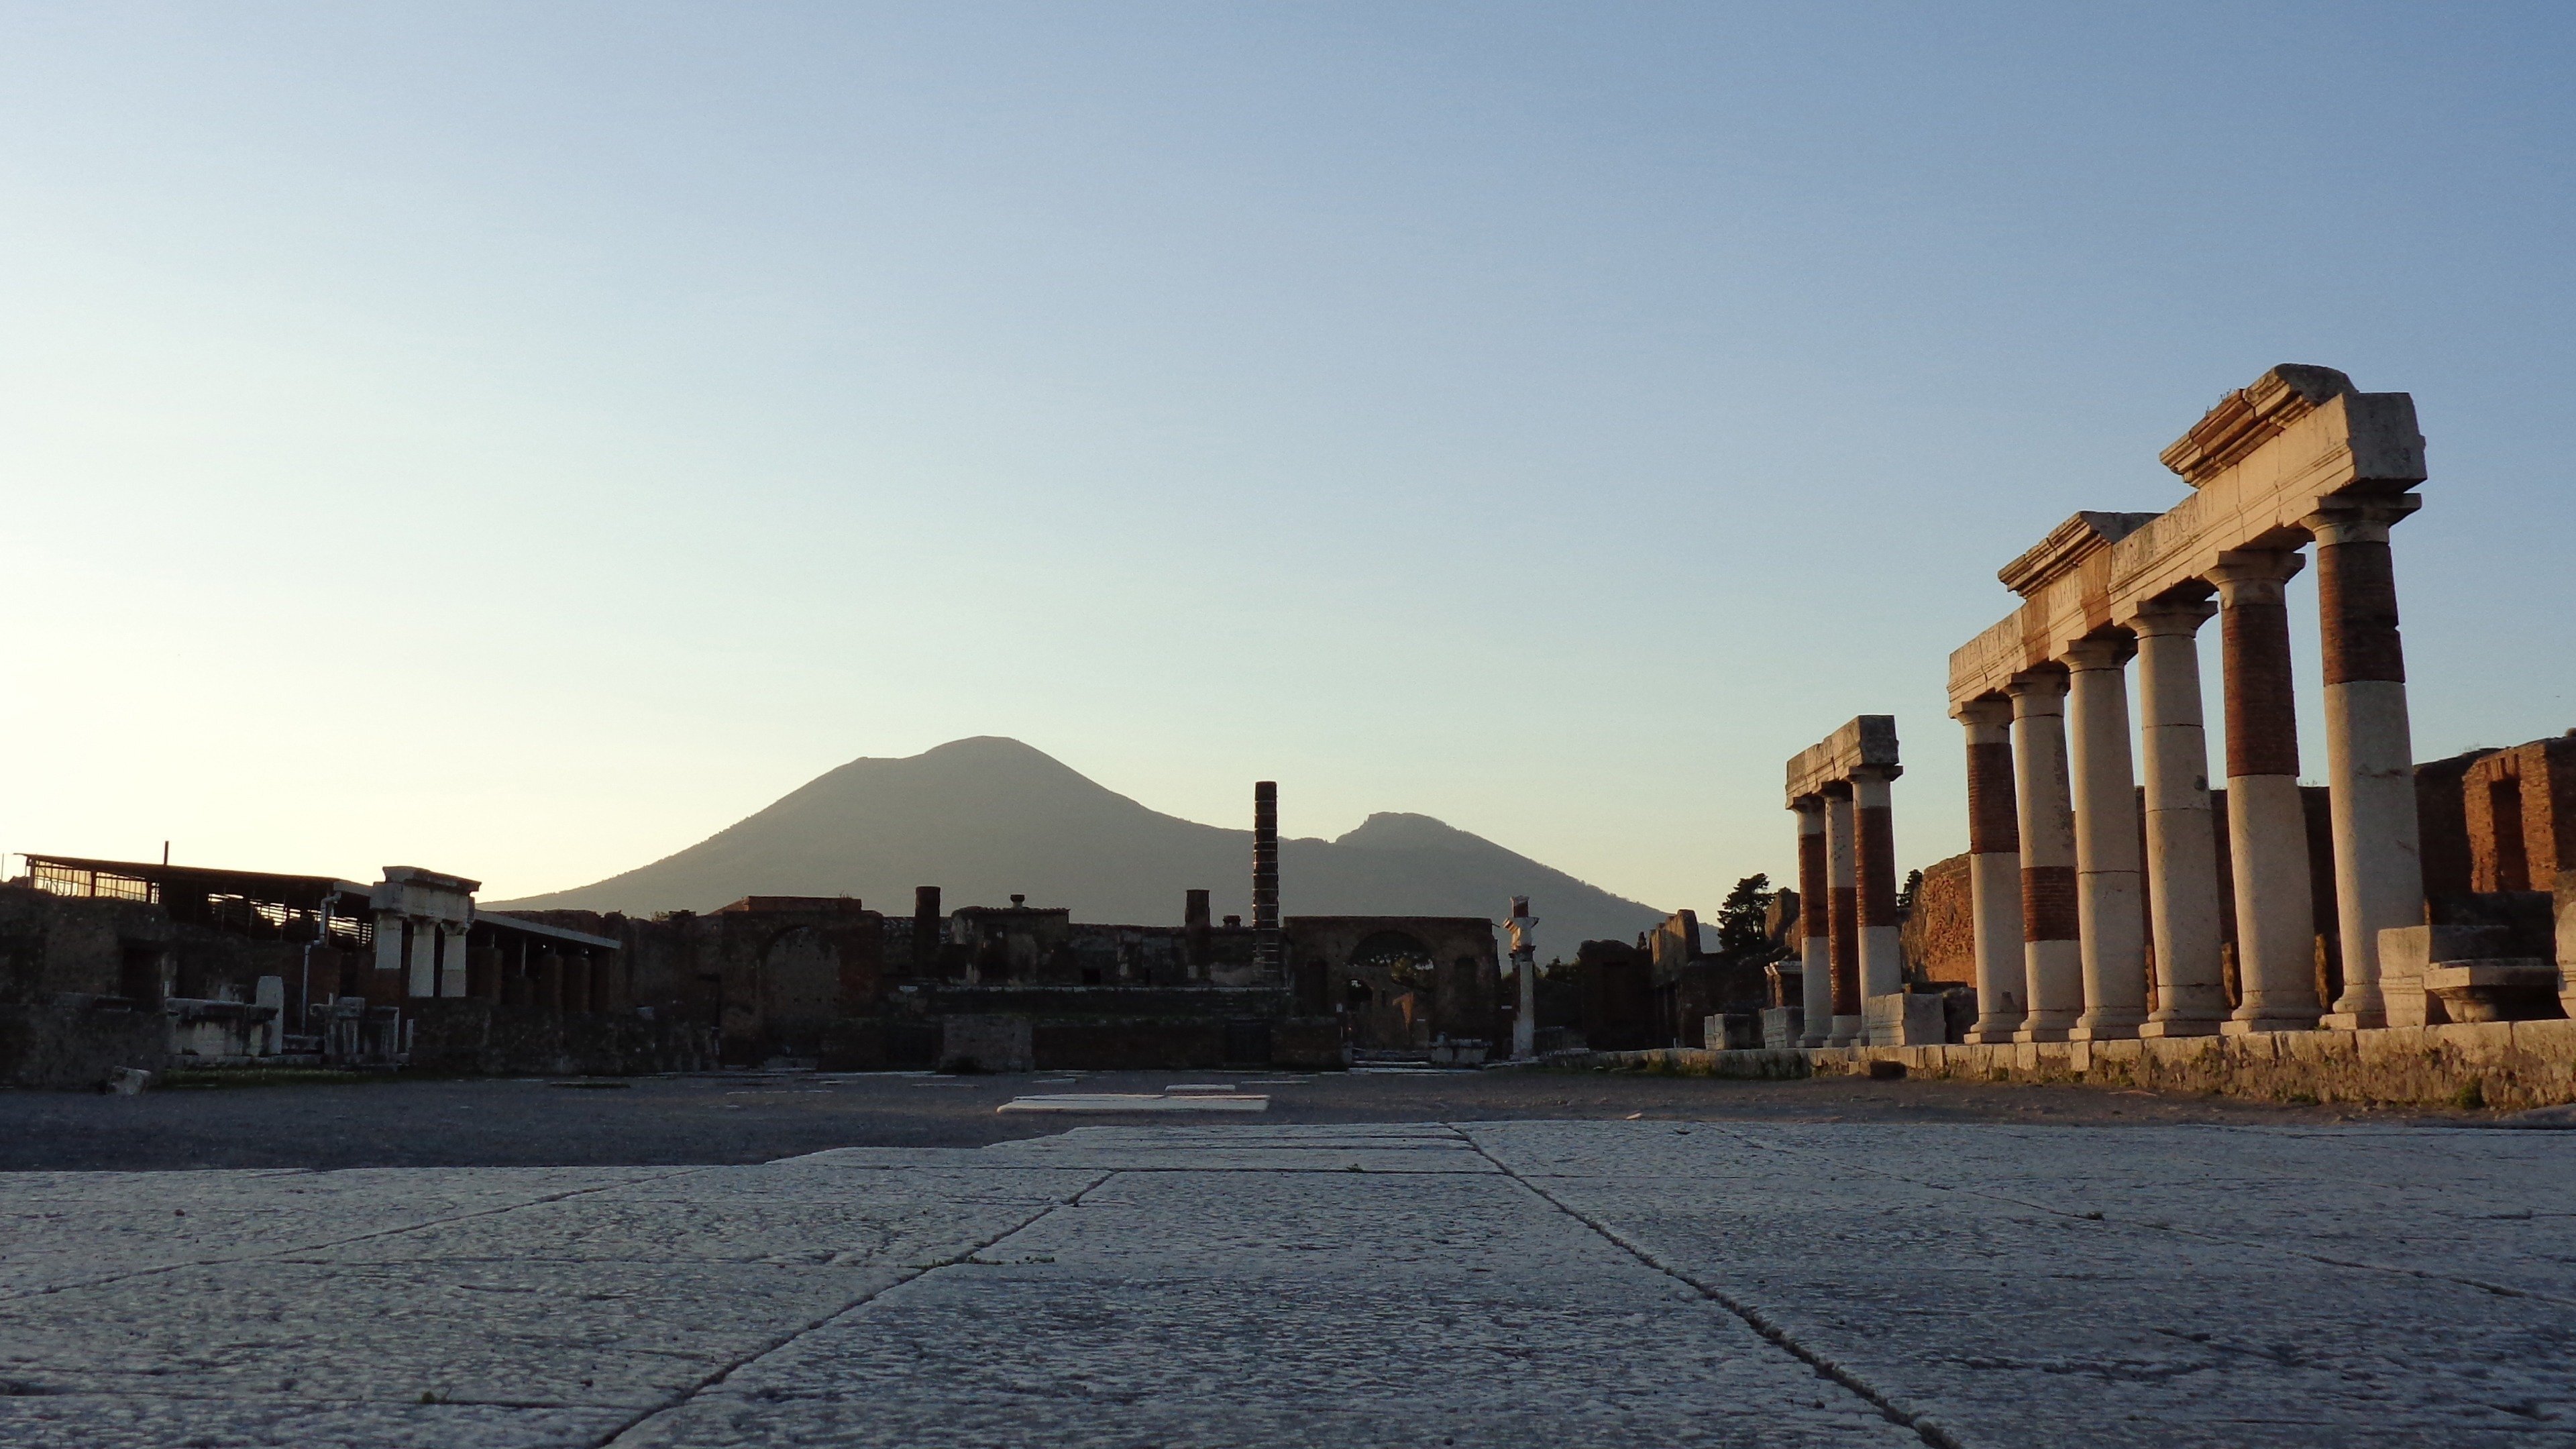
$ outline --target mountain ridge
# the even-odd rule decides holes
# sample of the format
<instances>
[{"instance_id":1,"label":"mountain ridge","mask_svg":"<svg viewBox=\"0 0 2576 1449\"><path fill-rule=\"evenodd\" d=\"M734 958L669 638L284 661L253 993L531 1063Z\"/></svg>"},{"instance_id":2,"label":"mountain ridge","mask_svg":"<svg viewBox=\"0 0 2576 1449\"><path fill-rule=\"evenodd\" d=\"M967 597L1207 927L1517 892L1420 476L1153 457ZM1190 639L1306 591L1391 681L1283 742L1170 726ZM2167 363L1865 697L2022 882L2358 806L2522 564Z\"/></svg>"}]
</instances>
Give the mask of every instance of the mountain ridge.
<instances>
[{"instance_id":1,"label":"mountain ridge","mask_svg":"<svg viewBox=\"0 0 2576 1449\"><path fill-rule=\"evenodd\" d=\"M1036 904L1071 907L1076 920L1106 923L1178 922L1186 888L1208 888L1217 914L1249 915L1250 831L1181 820L1111 790L1032 746L1008 737L976 735L905 757L860 757L833 768L692 846L588 885L491 904L494 909L585 909L641 915L670 910L708 911L748 894L853 895L895 915L910 912L913 885L940 885L945 907L1001 903L1016 892ZM1499 919L1511 895L1529 895L1543 923L1543 954L1568 956L1583 938L1631 939L1664 915L1425 814L1377 811L1338 838L1282 838L1283 911L1291 915L1462 915Z\"/></svg>"}]
</instances>

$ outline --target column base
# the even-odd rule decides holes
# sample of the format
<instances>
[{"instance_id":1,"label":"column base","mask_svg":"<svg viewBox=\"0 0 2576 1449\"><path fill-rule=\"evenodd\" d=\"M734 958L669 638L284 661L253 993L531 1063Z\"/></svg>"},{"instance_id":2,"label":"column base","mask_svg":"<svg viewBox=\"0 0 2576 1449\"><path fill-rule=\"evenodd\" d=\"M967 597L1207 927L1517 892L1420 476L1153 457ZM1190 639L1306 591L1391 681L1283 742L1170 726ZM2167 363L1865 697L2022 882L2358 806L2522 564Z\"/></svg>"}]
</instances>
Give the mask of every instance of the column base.
<instances>
[{"instance_id":1,"label":"column base","mask_svg":"<svg viewBox=\"0 0 2576 1449\"><path fill-rule=\"evenodd\" d=\"M2067 1039L2073 1042L2138 1039L2145 1015L2142 1010L2118 1013L2088 1013L2076 1023Z\"/></svg>"},{"instance_id":2,"label":"column base","mask_svg":"<svg viewBox=\"0 0 2576 1449\"><path fill-rule=\"evenodd\" d=\"M2234 1037L2288 1031L2310 1031L2318 1028L2319 1016L2314 1013L2293 1013L2289 1014L2270 1014L2251 1017L2232 1017L2220 1024L2220 1035Z\"/></svg>"},{"instance_id":3,"label":"column base","mask_svg":"<svg viewBox=\"0 0 2576 1449\"><path fill-rule=\"evenodd\" d=\"M1832 1020L1832 1026L1826 1045L1833 1047L1844 1047L1859 1044L1864 1032L1864 1018L1858 1015L1836 1015Z\"/></svg>"},{"instance_id":4,"label":"column base","mask_svg":"<svg viewBox=\"0 0 2576 1449\"><path fill-rule=\"evenodd\" d=\"M2384 1011L2371 1013L2349 1012L2333 1012L2320 1016L2318 1030L2353 1031L2379 1029L2388 1026L2386 1015Z\"/></svg>"},{"instance_id":5,"label":"column base","mask_svg":"<svg viewBox=\"0 0 2576 1449\"><path fill-rule=\"evenodd\" d=\"M2070 1041L2075 1024L2075 1013L2059 1011L2038 1011L2030 1013L2020 1028L2015 1031L2012 1040L2017 1043L2049 1043Z\"/></svg>"},{"instance_id":6,"label":"column base","mask_svg":"<svg viewBox=\"0 0 2576 1449\"><path fill-rule=\"evenodd\" d=\"M1829 1037L1824 1034L1810 1034L1801 1036L1799 1043L1800 1049L1808 1049L1821 1048L1829 1044Z\"/></svg>"},{"instance_id":7,"label":"column base","mask_svg":"<svg viewBox=\"0 0 2576 1449\"><path fill-rule=\"evenodd\" d=\"M1965 1044L2010 1044L2023 1022L2023 1016L2016 1015L2008 1018L2002 1017L1982 1018L1963 1035Z\"/></svg>"},{"instance_id":8,"label":"column base","mask_svg":"<svg viewBox=\"0 0 2576 1449\"><path fill-rule=\"evenodd\" d=\"M2216 1017L2197 1018L2175 1017L2158 1019L2152 1017L2139 1027L2138 1034L2143 1039L2164 1039L2218 1035L2222 1021Z\"/></svg>"}]
</instances>

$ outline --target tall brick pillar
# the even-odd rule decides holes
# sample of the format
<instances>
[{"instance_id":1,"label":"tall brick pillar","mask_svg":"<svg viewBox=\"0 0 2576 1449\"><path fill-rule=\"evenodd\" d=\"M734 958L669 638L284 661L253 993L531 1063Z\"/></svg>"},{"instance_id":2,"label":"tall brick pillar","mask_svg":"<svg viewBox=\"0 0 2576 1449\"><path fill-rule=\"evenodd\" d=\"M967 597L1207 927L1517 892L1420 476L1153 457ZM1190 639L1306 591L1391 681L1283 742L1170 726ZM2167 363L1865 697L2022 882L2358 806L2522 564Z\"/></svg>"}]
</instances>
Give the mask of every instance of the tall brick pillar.
<instances>
[{"instance_id":1,"label":"tall brick pillar","mask_svg":"<svg viewBox=\"0 0 2576 1449\"><path fill-rule=\"evenodd\" d=\"M1255 784L1252 901L1256 965L1275 976L1280 966L1279 854L1276 782L1262 781Z\"/></svg>"},{"instance_id":2,"label":"tall brick pillar","mask_svg":"<svg viewBox=\"0 0 2576 1449\"><path fill-rule=\"evenodd\" d=\"M916 886L911 951L913 969L916 974L934 974L937 969L943 924L942 892L939 886Z\"/></svg>"},{"instance_id":3,"label":"tall brick pillar","mask_svg":"<svg viewBox=\"0 0 2576 1449\"><path fill-rule=\"evenodd\" d=\"M2019 836L2022 848L2023 933L2028 1001L2026 1016L2014 1039L2021 1042L2067 1041L2082 1013L2084 998L2072 809L2064 715L2068 675L2060 668L2043 668L2016 676L2009 687L2014 712L2013 735Z\"/></svg>"},{"instance_id":4,"label":"tall brick pillar","mask_svg":"<svg viewBox=\"0 0 2576 1449\"><path fill-rule=\"evenodd\" d=\"M2332 838L2344 990L2324 1024L2346 1030L2386 1026L2377 947L2380 929L2424 924L2424 890L2407 695L2389 536L2389 526L2421 504L2414 494L2326 508L2304 520L2316 539Z\"/></svg>"},{"instance_id":5,"label":"tall brick pillar","mask_svg":"<svg viewBox=\"0 0 2576 1449\"><path fill-rule=\"evenodd\" d=\"M2314 921L2305 815L2298 788L2299 758L2284 585L2304 564L2295 551L2249 550L2226 553L2209 577L2219 588L2225 692L2229 827L2235 896L2241 1002L2222 1029L2226 1034L2313 1029L2321 1012L2314 982Z\"/></svg>"},{"instance_id":6,"label":"tall brick pillar","mask_svg":"<svg viewBox=\"0 0 2576 1449\"><path fill-rule=\"evenodd\" d=\"M2011 706L2008 700L1988 697L1960 707L1957 713L1966 731L1970 877L1979 1017L1964 1039L1977 1044L2009 1042L2024 1020L2028 998L2023 936L2020 846L2010 731Z\"/></svg>"},{"instance_id":7,"label":"tall brick pillar","mask_svg":"<svg viewBox=\"0 0 2576 1449\"><path fill-rule=\"evenodd\" d=\"M1858 876L1855 889L1858 991L1862 1000L1900 994L1904 991L1902 958L1897 911L1897 882L1893 841L1891 783L1901 767L1878 766L1857 768L1852 775L1854 852Z\"/></svg>"}]
</instances>

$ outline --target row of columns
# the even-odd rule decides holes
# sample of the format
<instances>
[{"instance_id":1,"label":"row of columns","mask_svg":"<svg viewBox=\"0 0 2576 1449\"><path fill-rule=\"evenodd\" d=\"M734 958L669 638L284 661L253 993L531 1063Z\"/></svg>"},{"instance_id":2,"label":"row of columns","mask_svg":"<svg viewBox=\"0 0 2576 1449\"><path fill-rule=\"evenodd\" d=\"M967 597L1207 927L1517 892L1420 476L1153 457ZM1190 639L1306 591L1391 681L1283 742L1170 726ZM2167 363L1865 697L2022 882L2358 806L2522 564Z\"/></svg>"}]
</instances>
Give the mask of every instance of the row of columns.
<instances>
[{"instance_id":1,"label":"row of columns","mask_svg":"<svg viewBox=\"0 0 2576 1449\"><path fill-rule=\"evenodd\" d=\"M2376 943L2380 928L2421 923L2423 900L2405 690L2388 527L2416 505L2409 496L2326 508L2303 521L2317 545L2333 846L2344 990L2329 1016L2314 986L2314 920L2284 586L2304 564L2295 548L2225 553L2200 586L2169 592L1957 712L1967 734L1971 869L1980 1014L1968 1041L2059 1041L2384 1025ZM2229 843L2236 910L2240 1000L2230 1013L2222 981L2222 930L2196 635L2214 612L2221 624ZM2138 659L2143 781L2133 772L2126 664ZM2148 940L2155 950L2156 1009L2145 1009Z\"/></svg>"},{"instance_id":2,"label":"row of columns","mask_svg":"<svg viewBox=\"0 0 2576 1449\"><path fill-rule=\"evenodd\" d=\"M1903 992L1890 786L1894 770L1865 767L1791 803L1798 823L1802 940L1803 1046L1845 1046L1861 1040L1864 1027L1864 999Z\"/></svg>"}]
</instances>

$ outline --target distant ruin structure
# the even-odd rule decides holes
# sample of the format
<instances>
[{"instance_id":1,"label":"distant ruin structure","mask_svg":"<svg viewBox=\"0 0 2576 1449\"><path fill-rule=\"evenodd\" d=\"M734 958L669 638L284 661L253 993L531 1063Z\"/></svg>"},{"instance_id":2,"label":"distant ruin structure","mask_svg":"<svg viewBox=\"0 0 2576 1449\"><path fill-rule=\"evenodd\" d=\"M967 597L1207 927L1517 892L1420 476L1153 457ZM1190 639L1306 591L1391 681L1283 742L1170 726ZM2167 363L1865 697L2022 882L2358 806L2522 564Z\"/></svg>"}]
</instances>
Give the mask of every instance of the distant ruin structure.
<instances>
[{"instance_id":1,"label":"distant ruin structure","mask_svg":"<svg viewBox=\"0 0 2576 1449\"><path fill-rule=\"evenodd\" d=\"M1823 911L1807 909L1804 976L1806 1045L1900 1044L1941 1038L1939 1000L1909 1001L1899 940L1891 784L1902 774L1894 718L1864 714L1787 763L1786 802L1798 818L1802 901L1826 903Z\"/></svg>"}]
</instances>

